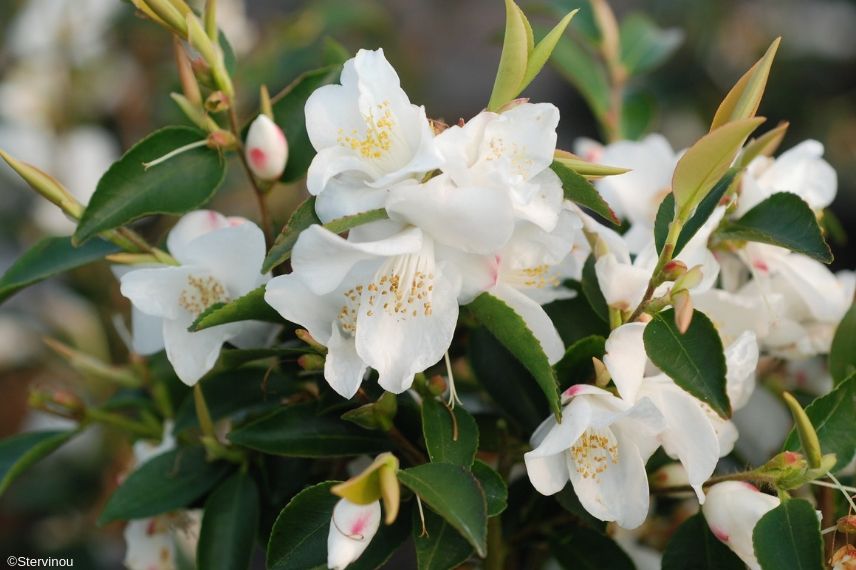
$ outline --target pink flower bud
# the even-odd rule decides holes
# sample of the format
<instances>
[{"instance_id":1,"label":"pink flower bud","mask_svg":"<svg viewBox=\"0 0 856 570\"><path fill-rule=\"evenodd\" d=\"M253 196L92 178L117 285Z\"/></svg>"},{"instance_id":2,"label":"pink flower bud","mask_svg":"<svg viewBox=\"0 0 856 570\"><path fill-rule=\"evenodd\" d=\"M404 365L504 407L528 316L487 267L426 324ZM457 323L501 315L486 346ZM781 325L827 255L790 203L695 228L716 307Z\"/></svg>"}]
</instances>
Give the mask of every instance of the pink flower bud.
<instances>
[{"instance_id":1,"label":"pink flower bud","mask_svg":"<svg viewBox=\"0 0 856 570\"><path fill-rule=\"evenodd\" d=\"M248 164L254 175L261 180L270 181L278 179L284 171L288 156L288 145L283 132L267 115L259 115L252 123L248 132L245 145L245 156Z\"/></svg>"},{"instance_id":2,"label":"pink flower bud","mask_svg":"<svg viewBox=\"0 0 856 570\"><path fill-rule=\"evenodd\" d=\"M335 570L341 570L359 558L366 549L379 528L381 517L381 509L379 500L366 505L357 505L345 499L341 499L334 508L327 542L328 556L327 566Z\"/></svg>"}]
</instances>

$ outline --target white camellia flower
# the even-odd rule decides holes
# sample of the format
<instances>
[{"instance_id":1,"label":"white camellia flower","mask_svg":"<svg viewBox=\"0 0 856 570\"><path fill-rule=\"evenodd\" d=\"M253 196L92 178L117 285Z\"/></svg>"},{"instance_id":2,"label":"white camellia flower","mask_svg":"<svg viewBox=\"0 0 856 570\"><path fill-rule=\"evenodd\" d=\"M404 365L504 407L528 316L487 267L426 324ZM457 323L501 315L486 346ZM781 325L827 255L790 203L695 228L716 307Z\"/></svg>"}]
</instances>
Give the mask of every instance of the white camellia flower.
<instances>
[{"instance_id":1,"label":"white camellia flower","mask_svg":"<svg viewBox=\"0 0 856 570\"><path fill-rule=\"evenodd\" d=\"M261 180L270 181L276 180L283 174L288 158L288 145L284 134L278 125L268 116L261 114L250 124L245 143L245 157L248 165L255 176Z\"/></svg>"},{"instance_id":2,"label":"white camellia flower","mask_svg":"<svg viewBox=\"0 0 856 570\"><path fill-rule=\"evenodd\" d=\"M707 492L707 500L702 508L703 514L713 534L726 545L752 570L762 570L755 556L752 537L755 525L766 513L780 505L779 498L762 493L750 483L738 481L726 481L711 486Z\"/></svg>"},{"instance_id":3,"label":"white camellia flower","mask_svg":"<svg viewBox=\"0 0 856 570\"><path fill-rule=\"evenodd\" d=\"M646 371L657 369L648 361L643 338L646 323L628 323L613 330L606 343L606 352L603 361L622 397L629 402L649 401L660 411L665 420L665 428L657 436L665 451L671 456L679 459L687 471L689 482L694 488L700 501L705 501L701 486L712 474L720 457L730 452L736 439L736 430L730 422L721 418L706 405L675 384L673 380L659 371L646 375ZM733 410L744 406L754 388L758 353L757 343L752 332L746 332L725 350L727 370L726 388Z\"/></svg>"},{"instance_id":4,"label":"white camellia flower","mask_svg":"<svg viewBox=\"0 0 856 570\"><path fill-rule=\"evenodd\" d=\"M359 558L369 545L372 539L378 530L381 519L381 508L379 500L367 505L357 505L345 499L340 499L334 508L327 540L327 567L334 570L342 570Z\"/></svg>"},{"instance_id":5,"label":"white camellia flower","mask_svg":"<svg viewBox=\"0 0 856 570\"><path fill-rule=\"evenodd\" d=\"M569 480L585 509L600 520L613 521L624 528L636 528L646 519L649 503L649 488L645 464L658 446L656 436L663 428L663 417L651 403L645 400L633 405L604 390L589 385L575 385L563 395L571 400L563 409L562 422L558 423L552 416L542 423L531 438L534 449L525 454L524 458L529 479L537 491L545 495L551 495L561 491Z\"/></svg>"},{"instance_id":6,"label":"white camellia flower","mask_svg":"<svg viewBox=\"0 0 856 570\"><path fill-rule=\"evenodd\" d=\"M741 194L735 214L740 216L773 194L779 192L794 193L807 202L812 209L819 210L829 206L837 194L837 174L830 164L822 158L824 147L819 141L807 140L788 150L775 159L763 156L756 157L750 164L741 180Z\"/></svg>"},{"instance_id":7,"label":"white camellia flower","mask_svg":"<svg viewBox=\"0 0 856 570\"><path fill-rule=\"evenodd\" d=\"M308 136L317 153L308 169L307 186L310 193L317 196L316 210L322 221L384 206L387 187L406 178L420 179L423 174L438 167L441 161L434 144L434 133L423 107L412 105L400 85L399 77L386 59L382 49L372 51L360 50L356 56L345 63L341 76L341 85L330 85L319 88L307 100L305 111ZM346 194L357 192L360 198L357 202Z\"/></svg>"},{"instance_id":8,"label":"white camellia flower","mask_svg":"<svg viewBox=\"0 0 856 570\"><path fill-rule=\"evenodd\" d=\"M142 314L160 319L161 331L168 358L180 380L191 386L214 366L224 342L231 341L264 325L254 322L241 322L222 325L192 333L187 330L197 317L212 305L230 301L247 293L264 283L270 277L259 273L266 251L263 233L256 225L240 218L226 218L213 211L196 211L184 216L169 234L166 246L181 265L143 268L124 273L121 278L121 291ZM149 334L156 334L150 322L144 325ZM150 339L144 344L153 349L156 345L156 340Z\"/></svg>"},{"instance_id":9,"label":"white camellia flower","mask_svg":"<svg viewBox=\"0 0 856 570\"><path fill-rule=\"evenodd\" d=\"M305 327L316 340L328 348L325 366L325 378L334 390L347 399L355 394L369 365L379 372L379 385L391 392L400 393L410 387L414 375L441 359L451 342L458 315L457 297L461 282L453 272L446 272L435 256L435 243L418 228L404 227L392 221L380 221L353 229L347 240L317 225L303 231L295 244L292 256L293 273L274 278L267 286L265 298L282 316Z\"/></svg>"}]
</instances>

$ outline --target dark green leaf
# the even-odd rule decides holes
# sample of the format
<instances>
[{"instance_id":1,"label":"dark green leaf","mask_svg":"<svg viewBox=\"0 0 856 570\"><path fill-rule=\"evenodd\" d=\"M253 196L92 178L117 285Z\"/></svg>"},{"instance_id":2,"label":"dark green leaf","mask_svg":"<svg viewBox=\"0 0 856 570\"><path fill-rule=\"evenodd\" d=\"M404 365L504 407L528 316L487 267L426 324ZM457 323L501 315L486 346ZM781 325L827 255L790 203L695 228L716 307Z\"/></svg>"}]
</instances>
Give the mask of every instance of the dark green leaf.
<instances>
[{"instance_id":1,"label":"dark green leaf","mask_svg":"<svg viewBox=\"0 0 856 570\"><path fill-rule=\"evenodd\" d=\"M472 472L479 481L486 498L487 510L488 517L496 516L502 513L506 509L507 505L508 488L500 474L481 460L476 460L472 466Z\"/></svg>"},{"instance_id":2,"label":"dark green leaf","mask_svg":"<svg viewBox=\"0 0 856 570\"><path fill-rule=\"evenodd\" d=\"M664 553L662 566L663 570L745 570L745 565L732 551L712 534L702 513L698 513L685 521L678 529L669 542Z\"/></svg>"},{"instance_id":3,"label":"dark green leaf","mask_svg":"<svg viewBox=\"0 0 856 570\"><path fill-rule=\"evenodd\" d=\"M770 244L786 248L809 256L824 263L830 263L833 257L829 247L824 240L815 215L809 206L798 195L787 192L780 192L771 196L748 211L738 220L728 224L717 233L723 239L752 241Z\"/></svg>"},{"instance_id":4,"label":"dark green leaf","mask_svg":"<svg viewBox=\"0 0 856 570\"><path fill-rule=\"evenodd\" d=\"M259 502L259 494L255 481L245 473L236 473L217 488L206 500L197 549L197 559L199 567L208 570L233 570L246 569L249 565L253 550L260 509Z\"/></svg>"},{"instance_id":5,"label":"dark green leaf","mask_svg":"<svg viewBox=\"0 0 856 570\"><path fill-rule=\"evenodd\" d=\"M215 326L241 321L261 321L279 323L284 319L269 305L264 301L265 286L263 285L246 294L227 303L218 303L211 306L198 316L188 329L191 333Z\"/></svg>"},{"instance_id":6,"label":"dark green leaf","mask_svg":"<svg viewBox=\"0 0 856 570\"><path fill-rule=\"evenodd\" d=\"M202 447L187 447L173 450L154 457L132 472L119 488L111 496L98 521L101 525L117 520L122 520L143 518L185 507L201 497L218 483L233 466L223 461L209 463L206 459L206 453Z\"/></svg>"},{"instance_id":7,"label":"dark green leaf","mask_svg":"<svg viewBox=\"0 0 856 570\"><path fill-rule=\"evenodd\" d=\"M610 538L596 531L584 527L574 528L574 530L567 539L552 541L551 551L561 566L569 570L588 569L634 570L634 565L626 553Z\"/></svg>"},{"instance_id":8,"label":"dark green leaf","mask_svg":"<svg viewBox=\"0 0 856 570\"><path fill-rule=\"evenodd\" d=\"M581 284L582 292L595 314L605 322L609 322L609 309L601 290L596 271L594 255L589 255L583 267Z\"/></svg>"},{"instance_id":9,"label":"dark green leaf","mask_svg":"<svg viewBox=\"0 0 856 570\"><path fill-rule=\"evenodd\" d=\"M119 251L119 247L100 239L95 239L76 248L72 245L69 237L48 237L39 241L10 266L0 280L0 304L20 290L57 274L74 269L101 259L105 256Z\"/></svg>"},{"instance_id":10,"label":"dark green leaf","mask_svg":"<svg viewBox=\"0 0 856 570\"><path fill-rule=\"evenodd\" d=\"M838 325L832 342L828 360L829 370L835 384L845 381L856 369L856 305L852 305Z\"/></svg>"},{"instance_id":11,"label":"dark green leaf","mask_svg":"<svg viewBox=\"0 0 856 570\"><path fill-rule=\"evenodd\" d=\"M413 531L418 570L447 570L456 567L468 559L473 552L473 547L449 524L442 518L429 510L424 510L426 535L422 535L422 526L418 516L414 511L413 524Z\"/></svg>"},{"instance_id":12,"label":"dark green leaf","mask_svg":"<svg viewBox=\"0 0 856 570\"><path fill-rule=\"evenodd\" d=\"M837 461L833 471L837 471L849 464L856 454L856 373L839 384L828 394L818 398L805 408L806 413L815 429L821 444L821 448L824 453L836 453ZM798 450L800 445L797 433L792 429L784 445L785 450Z\"/></svg>"},{"instance_id":13,"label":"dark green leaf","mask_svg":"<svg viewBox=\"0 0 856 570\"><path fill-rule=\"evenodd\" d=\"M403 505L394 524L388 526L382 523L378 531L365 551L357 560L348 566L348 570L373 570L383 567L396 551L410 537L411 525L410 505Z\"/></svg>"},{"instance_id":14,"label":"dark green leaf","mask_svg":"<svg viewBox=\"0 0 856 570\"><path fill-rule=\"evenodd\" d=\"M316 415L314 404L299 404L283 408L230 432L229 439L235 443L267 453L293 457L329 457L371 454L387 450L389 446L386 440L377 434L360 428L337 417L323 416Z\"/></svg>"},{"instance_id":15,"label":"dark green leaf","mask_svg":"<svg viewBox=\"0 0 856 570\"><path fill-rule=\"evenodd\" d=\"M399 471L398 476L400 482L418 495L431 509L442 517L462 534L482 557L486 555L487 516L485 496L477 480L470 472L459 466L442 463L430 463Z\"/></svg>"},{"instance_id":16,"label":"dark green leaf","mask_svg":"<svg viewBox=\"0 0 856 570\"><path fill-rule=\"evenodd\" d=\"M483 293L468 305L481 323L527 368L543 391L552 412L558 417L561 413L558 389L555 373L538 340L529 329L522 317L504 302L488 293Z\"/></svg>"},{"instance_id":17,"label":"dark green leaf","mask_svg":"<svg viewBox=\"0 0 856 570\"><path fill-rule=\"evenodd\" d=\"M687 331L683 335L678 331L674 318L674 309L657 313L646 327L643 335L646 352L653 363L674 380L676 384L695 397L709 405L716 413L725 418L730 417L731 407L726 391L726 366L722 342L716 329L706 315L698 310L694 311L691 323Z\"/></svg>"},{"instance_id":18,"label":"dark green leaf","mask_svg":"<svg viewBox=\"0 0 856 570\"><path fill-rule=\"evenodd\" d=\"M594 212L606 220L616 225L620 223L617 217L608 204L591 183L582 176L558 161L554 161L551 165L551 169L559 176L563 187L565 200L569 200Z\"/></svg>"},{"instance_id":19,"label":"dark green leaf","mask_svg":"<svg viewBox=\"0 0 856 570\"><path fill-rule=\"evenodd\" d=\"M281 178L282 182L293 182L303 177L315 153L307 134L304 109L308 98L315 90L324 85L330 84L338 80L342 65L331 65L304 73L282 91L272 98L272 108L275 122L283 131L289 144L289 155L286 167Z\"/></svg>"},{"instance_id":20,"label":"dark green leaf","mask_svg":"<svg viewBox=\"0 0 856 570\"><path fill-rule=\"evenodd\" d=\"M557 377L559 382L560 390L564 390L574 384L586 383L594 378L594 369L592 358L602 359L605 352L605 339L597 334L580 339L567 349L564 356L555 366Z\"/></svg>"},{"instance_id":21,"label":"dark green leaf","mask_svg":"<svg viewBox=\"0 0 856 570\"><path fill-rule=\"evenodd\" d=\"M683 41L683 34L680 30L674 29L662 30L644 14L634 13L623 19L620 26L621 61L629 74L638 75L654 69L670 57Z\"/></svg>"},{"instance_id":22,"label":"dark green leaf","mask_svg":"<svg viewBox=\"0 0 856 570\"><path fill-rule=\"evenodd\" d=\"M431 461L452 463L468 468L472 465L478 445L478 427L472 416L460 405L456 406L453 410L435 399L431 398L424 398L422 406L422 427L427 450Z\"/></svg>"},{"instance_id":23,"label":"dark green leaf","mask_svg":"<svg viewBox=\"0 0 856 570\"><path fill-rule=\"evenodd\" d=\"M755 554L763 570L820 570L824 569L822 540L819 521L813 506L803 499L791 499L783 503L766 514L758 521L753 532L753 541Z\"/></svg>"},{"instance_id":24,"label":"dark green leaf","mask_svg":"<svg viewBox=\"0 0 856 570\"><path fill-rule=\"evenodd\" d=\"M225 349L221 351L220 362L224 369L232 369L247 363L269 358L290 359L295 362L301 355L309 353L316 354L315 351L308 347L301 348L293 347L279 347L275 348L249 349Z\"/></svg>"},{"instance_id":25,"label":"dark green leaf","mask_svg":"<svg viewBox=\"0 0 856 570\"><path fill-rule=\"evenodd\" d=\"M623 102L623 106L621 116L621 137L627 140L637 140L647 133L652 122L654 120L657 102L656 97L645 91L635 90L625 93Z\"/></svg>"},{"instance_id":26,"label":"dark green leaf","mask_svg":"<svg viewBox=\"0 0 856 570\"><path fill-rule=\"evenodd\" d=\"M77 432L73 430L51 430L48 431L25 432L0 441L0 494L4 493L15 479L29 467L52 452L66 442Z\"/></svg>"},{"instance_id":27,"label":"dark green leaf","mask_svg":"<svg viewBox=\"0 0 856 570\"><path fill-rule=\"evenodd\" d=\"M319 567L326 567L327 555L327 539L333 510L339 499L329 491L336 482L324 482L305 489L295 496L281 512L276 521L271 532L267 549L267 569L272 570L301 570Z\"/></svg>"},{"instance_id":28,"label":"dark green leaf","mask_svg":"<svg viewBox=\"0 0 856 570\"><path fill-rule=\"evenodd\" d=\"M77 242L84 242L99 232L115 228L150 214L182 214L205 204L213 195L225 176L225 159L218 151L202 146L185 151L145 170L143 165L184 146L205 139L205 133L190 127L166 127L155 132L137 143L109 168L99 181L92 197L80 220L73 239Z\"/></svg>"}]
</instances>

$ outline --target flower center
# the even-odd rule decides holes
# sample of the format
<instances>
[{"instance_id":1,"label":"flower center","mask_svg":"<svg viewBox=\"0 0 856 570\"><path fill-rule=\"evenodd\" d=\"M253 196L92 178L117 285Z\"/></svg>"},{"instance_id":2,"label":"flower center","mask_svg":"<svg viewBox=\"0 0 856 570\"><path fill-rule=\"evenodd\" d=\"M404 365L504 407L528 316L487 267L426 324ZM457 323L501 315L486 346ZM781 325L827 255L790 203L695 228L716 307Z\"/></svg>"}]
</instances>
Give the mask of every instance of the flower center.
<instances>
[{"instance_id":1,"label":"flower center","mask_svg":"<svg viewBox=\"0 0 856 570\"><path fill-rule=\"evenodd\" d=\"M384 101L373 110L370 110L368 114L363 116L367 128L362 136L355 128L350 134L346 134L343 129L339 129L338 143L360 153L365 158L378 159L384 156L392 147L392 132L395 121L390 109L390 101Z\"/></svg>"},{"instance_id":2,"label":"flower center","mask_svg":"<svg viewBox=\"0 0 856 570\"><path fill-rule=\"evenodd\" d=\"M555 274L551 272L551 266L544 264L521 269L511 270L503 275L505 281L520 288L536 288L557 287L561 284L560 280Z\"/></svg>"},{"instance_id":3,"label":"flower center","mask_svg":"<svg viewBox=\"0 0 856 570\"><path fill-rule=\"evenodd\" d=\"M179 296L179 305L195 317L197 317L208 308L214 304L227 302L229 298L225 288L220 281L212 276L199 276L189 275L187 278L187 284Z\"/></svg>"},{"instance_id":4,"label":"flower center","mask_svg":"<svg viewBox=\"0 0 856 570\"><path fill-rule=\"evenodd\" d=\"M488 153L484 160L489 161L498 160L504 157L508 162L512 174L519 176L524 180L528 180L533 162L519 145L515 143L511 143L510 148L506 147L505 141L500 137L492 137L488 142Z\"/></svg>"},{"instance_id":5,"label":"flower center","mask_svg":"<svg viewBox=\"0 0 856 570\"><path fill-rule=\"evenodd\" d=\"M569 449L574 462L576 471L585 479L598 479L599 475L607 469L609 465L618 463L618 448L616 438L610 429L603 430L588 429L580 437Z\"/></svg>"}]
</instances>

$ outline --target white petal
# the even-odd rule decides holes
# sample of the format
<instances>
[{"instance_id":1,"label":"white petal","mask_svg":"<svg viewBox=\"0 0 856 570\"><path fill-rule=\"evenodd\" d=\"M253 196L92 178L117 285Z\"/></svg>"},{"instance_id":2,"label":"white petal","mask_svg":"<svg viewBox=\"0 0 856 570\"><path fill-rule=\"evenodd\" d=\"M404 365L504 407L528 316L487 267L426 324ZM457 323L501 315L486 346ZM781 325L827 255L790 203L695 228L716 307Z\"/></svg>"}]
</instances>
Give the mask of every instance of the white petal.
<instances>
[{"instance_id":1,"label":"white petal","mask_svg":"<svg viewBox=\"0 0 856 570\"><path fill-rule=\"evenodd\" d=\"M750 331L746 331L725 349L725 355L727 367L727 381L726 388L733 411L739 409L745 405L755 388L755 376L759 355L759 349L755 334Z\"/></svg>"},{"instance_id":2,"label":"white petal","mask_svg":"<svg viewBox=\"0 0 856 570\"><path fill-rule=\"evenodd\" d=\"M265 238L260 228L252 223L243 223L201 235L186 245L185 252L188 262L205 268L226 287L230 296L234 298L245 294L262 284L266 279L261 273L262 264L266 255Z\"/></svg>"},{"instance_id":3,"label":"white petal","mask_svg":"<svg viewBox=\"0 0 856 570\"><path fill-rule=\"evenodd\" d=\"M355 155L351 149L338 146L320 149L313 159L308 169L306 183L308 192L313 195L321 195L326 189L334 178L340 175L351 177L363 177L368 181L382 175L375 164Z\"/></svg>"},{"instance_id":4,"label":"white petal","mask_svg":"<svg viewBox=\"0 0 856 570\"><path fill-rule=\"evenodd\" d=\"M367 548L380 526L381 512L380 503L376 501L368 505L357 505L342 498L334 508L327 541L327 564L330 569L341 570L359 558Z\"/></svg>"},{"instance_id":5,"label":"white petal","mask_svg":"<svg viewBox=\"0 0 856 570\"><path fill-rule=\"evenodd\" d=\"M853 300L845 298L844 289L830 270L822 264L806 256L798 254L790 254L783 258L777 266L782 275L791 285L806 305L816 319L824 321L839 321Z\"/></svg>"},{"instance_id":6,"label":"white petal","mask_svg":"<svg viewBox=\"0 0 856 570\"><path fill-rule=\"evenodd\" d=\"M315 212L323 223L348 215L352 215L375 209L383 208L388 196L388 190L384 188L378 189L366 185L365 177L352 175L342 175L328 181L324 191L317 195L315 206Z\"/></svg>"},{"instance_id":7,"label":"white petal","mask_svg":"<svg viewBox=\"0 0 856 570\"><path fill-rule=\"evenodd\" d=\"M597 260L595 268L601 290L608 305L625 310L633 310L641 301L647 288L650 276L650 272L638 267L628 264L620 263L611 252Z\"/></svg>"},{"instance_id":8,"label":"white petal","mask_svg":"<svg viewBox=\"0 0 856 570\"><path fill-rule=\"evenodd\" d=\"M564 198L564 194L559 177L551 170L547 169L535 176L526 186L530 193L522 199L518 193L511 194L516 198L514 202L514 211L519 218L530 222L549 232L555 228Z\"/></svg>"},{"instance_id":9,"label":"white petal","mask_svg":"<svg viewBox=\"0 0 856 570\"><path fill-rule=\"evenodd\" d=\"M814 140L806 140L783 153L777 158L774 164L761 175L758 183L775 192L791 192L800 196L815 210L827 207L835 197L837 189L837 176L835 170L822 157L824 150L822 144Z\"/></svg>"},{"instance_id":10,"label":"white petal","mask_svg":"<svg viewBox=\"0 0 856 570\"><path fill-rule=\"evenodd\" d=\"M174 567L176 555L174 538L170 532L170 522L159 517L130 520L124 529L124 538L126 545L124 564L130 570L147 570L170 567Z\"/></svg>"},{"instance_id":11,"label":"white petal","mask_svg":"<svg viewBox=\"0 0 856 570\"><path fill-rule=\"evenodd\" d=\"M292 273L273 278L266 286L265 301L287 320L298 324L306 328L315 339L322 344L327 345L330 338L330 324L335 322L340 305L332 298L332 294L328 296L317 295L307 287L299 275Z\"/></svg>"},{"instance_id":12,"label":"white petal","mask_svg":"<svg viewBox=\"0 0 856 570\"><path fill-rule=\"evenodd\" d=\"M131 271L123 275L120 280L121 284L120 290L123 296L127 297L139 311L147 315L172 319L187 313L179 304L179 299L189 277L201 271L199 267L183 266L175 267L147 268Z\"/></svg>"},{"instance_id":13,"label":"white petal","mask_svg":"<svg viewBox=\"0 0 856 570\"><path fill-rule=\"evenodd\" d=\"M636 400L638 391L643 379L648 359L644 345L643 336L645 328L645 323L628 323L617 328L610 333L605 346L606 351L603 361L606 366L622 397L632 402Z\"/></svg>"},{"instance_id":14,"label":"white petal","mask_svg":"<svg viewBox=\"0 0 856 570\"><path fill-rule=\"evenodd\" d=\"M491 294L508 304L524 321L529 329L539 342L550 363L555 365L564 355L565 349L564 344L549 316L540 305L513 287L500 283L490 290Z\"/></svg>"},{"instance_id":15,"label":"white petal","mask_svg":"<svg viewBox=\"0 0 856 570\"><path fill-rule=\"evenodd\" d=\"M580 437L590 424L592 412L588 398L575 398L563 410L561 423L557 423L552 417L547 419L535 434L544 429L548 430L541 441L537 443L537 447L525 455L529 457L548 457L568 450L571 445ZM534 436L532 444L536 444Z\"/></svg>"},{"instance_id":16,"label":"white petal","mask_svg":"<svg viewBox=\"0 0 856 570\"><path fill-rule=\"evenodd\" d=\"M355 395L366 372L367 366L356 352L356 345L353 337L342 335L336 322L331 325L332 332L328 344L327 342L328 352L325 362L325 378L330 386L343 397L349 399Z\"/></svg>"},{"instance_id":17,"label":"white petal","mask_svg":"<svg viewBox=\"0 0 856 570\"><path fill-rule=\"evenodd\" d=\"M215 366L223 343L240 331L240 327L230 324L217 326L197 332L188 332L187 328L192 321L185 319L164 320L163 328L164 340L167 356L177 375L187 386L192 386Z\"/></svg>"},{"instance_id":18,"label":"white petal","mask_svg":"<svg viewBox=\"0 0 856 570\"><path fill-rule=\"evenodd\" d=\"M497 163L492 168L505 169L509 177L518 177L524 181L528 180L550 166L552 162L557 140L556 129L559 119L559 111L554 105L546 103L534 104L524 103L498 115L485 126L480 155L486 160Z\"/></svg>"},{"instance_id":19,"label":"white petal","mask_svg":"<svg viewBox=\"0 0 856 570\"><path fill-rule=\"evenodd\" d=\"M162 318L145 314L135 307L132 307L131 317L132 339L133 349L135 353L142 355L152 355L164 349L164 343L162 327Z\"/></svg>"},{"instance_id":20,"label":"white petal","mask_svg":"<svg viewBox=\"0 0 856 570\"><path fill-rule=\"evenodd\" d=\"M278 179L284 171L288 155L288 146L284 134L278 125L271 119L265 115L261 114L250 124L245 143L245 159L253 174L262 180L272 181Z\"/></svg>"},{"instance_id":21,"label":"white petal","mask_svg":"<svg viewBox=\"0 0 856 570\"><path fill-rule=\"evenodd\" d=\"M565 450L551 455L534 455L530 452L523 455L528 477L536 491L546 496L552 495L562 490L569 480L569 474Z\"/></svg>"},{"instance_id":22,"label":"white petal","mask_svg":"<svg viewBox=\"0 0 856 570\"><path fill-rule=\"evenodd\" d=\"M342 85L326 85L315 90L306 101L305 110L306 129L311 143L317 152L337 145L342 132L349 133L363 129L365 125L357 104L358 94L354 66L354 60L350 59L345 63L342 73Z\"/></svg>"},{"instance_id":23,"label":"white petal","mask_svg":"<svg viewBox=\"0 0 856 570\"><path fill-rule=\"evenodd\" d=\"M214 210L197 210L185 214L170 231L167 237L167 247L170 253L182 264L190 263L186 256L186 246L192 241L198 237L209 232L229 227L230 223L226 217Z\"/></svg>"}]
</instances>

